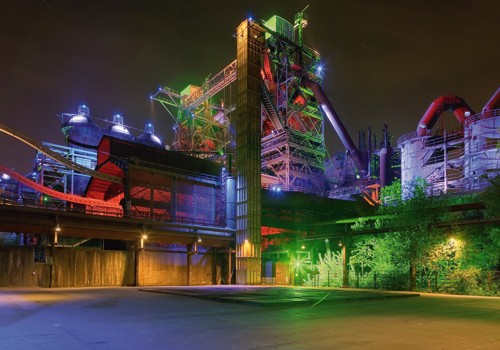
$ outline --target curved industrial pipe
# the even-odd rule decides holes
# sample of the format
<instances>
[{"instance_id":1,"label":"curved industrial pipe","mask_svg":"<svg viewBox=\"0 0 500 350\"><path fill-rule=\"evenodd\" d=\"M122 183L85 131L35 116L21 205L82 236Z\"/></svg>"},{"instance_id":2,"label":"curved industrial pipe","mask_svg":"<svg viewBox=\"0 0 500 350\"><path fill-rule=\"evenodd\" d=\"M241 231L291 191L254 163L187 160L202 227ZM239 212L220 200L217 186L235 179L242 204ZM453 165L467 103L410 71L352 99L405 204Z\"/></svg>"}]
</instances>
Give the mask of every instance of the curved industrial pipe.
<instances>
[{"instance_id":1,"label":"curved industrial pipe","mask_svg":"<svg viewBox=\"0 0 500 350\"><path fill-rule=\"evenodd\" d=\"M51 158L61 163L71 169L87 175L114 183L121 183L122 179L121 178L96 171L79 164L69 159L64 157L58 153L53 151L47 146L38 144L37 142L25 135L7 126L0 123L0 132L3 132L19 140L42 153Z\"/></svg>"},{"instance_id":2,"label":"curved industrial pipe","mask_svg":"<svg viewBox=\"0 0 500 350\"><path fill-rule=\"evenodd\" d=\"M366 174L367 170L367 165L362 154L356 147L329 100L325 94L319 83L306 79L305 82L306 86L312 90L323 111L327 116L344 146L349 153L359 171Z\"/></svg>"},{"instance_id":3,"label":"curved industrial pipe","mask_svg":"<svg viewBox=\"0 0 500 350\"><path fill-rule=\"evenodd\" d=\"M417 135L421 136L425 136L428 130L432 128L443 112L448 111L452 111L459 122L462 126L465 120L467 111L470 115L474 114L472 110L462 98L454 95L448 95L444 96L441 96L432 102L418 124L417 131Z\"/></svg>"},{"instance_id":4,"label":"curved industrial pipe","mask_svg":"<svg viewBox=\"0 0 500 350\"><path fill-rule=\"evenodd\" d=\"M483 108L482 110L483 114L493 109L497 109L494 107L498 107L498 105L500 101L500 86Z\"/></svg>"},{"instance_id":5,"label":"curved industrial pipe","mask_svg":"<svg viewBox=\"0 0 500 350\"><path fill-rule=\"evenodd\" d=\"M98 199L88 198L70 194L60 192L47 187L37 183L6 167L0 165L0 172L4 173L8 175L12 178L25 185L37 191L59 199L74 203L108 208L114 209L117 211L121 211L122 209L120 205L116 203L103 201Z\"/></svg>"}]
</instances>

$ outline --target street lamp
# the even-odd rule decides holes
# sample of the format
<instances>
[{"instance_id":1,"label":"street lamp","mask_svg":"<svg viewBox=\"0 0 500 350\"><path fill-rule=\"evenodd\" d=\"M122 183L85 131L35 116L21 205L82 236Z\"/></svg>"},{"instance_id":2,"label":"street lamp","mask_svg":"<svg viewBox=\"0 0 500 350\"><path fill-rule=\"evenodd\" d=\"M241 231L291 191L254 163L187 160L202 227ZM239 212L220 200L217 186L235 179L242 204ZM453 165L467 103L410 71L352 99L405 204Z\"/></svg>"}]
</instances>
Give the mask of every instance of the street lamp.
<instances>
[{"instance_id":1,"label":"street lamp","mask_svg":"<svg viewBox=\"0 0 500 350\"><path fill-rule=\"evenodd\" d=\"M144 241L147 240L148 237L147 234L142 234L140 241L140 248L143 249L144 249Z\"/></svg>"}]
</instances>

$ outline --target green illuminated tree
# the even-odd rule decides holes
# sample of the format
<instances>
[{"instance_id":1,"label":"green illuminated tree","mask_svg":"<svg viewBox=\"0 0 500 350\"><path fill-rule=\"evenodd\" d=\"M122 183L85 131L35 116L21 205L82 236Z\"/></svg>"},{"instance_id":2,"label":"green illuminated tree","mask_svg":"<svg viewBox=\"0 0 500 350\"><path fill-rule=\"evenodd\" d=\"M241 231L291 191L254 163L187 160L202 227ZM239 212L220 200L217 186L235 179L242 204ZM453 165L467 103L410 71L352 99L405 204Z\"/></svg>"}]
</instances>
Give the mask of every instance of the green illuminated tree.
<instances>
[{"instance_id":1,"label":"green illuminated tree","mask_svg":"<svg viewBox=\"0 0 500 350\"><path fill-rule=\"evenodd\" d=\"M495 178L490 179L490 185L478 198L485 203L486 207L486 215L489 217L500 217L500 176L496 176Z\"/></svg>"},{"instance_id":2,"label":"green illuminated tree","mask_svg":"<svg viewBox=\"0 0 500 350\"><path fill-rule=\"evenodd\" d=\"M318 253L317 274L317 281L320 286L341 287L343 279L343 270L342 257L340 252L336 251L332 251L329 246L329 242L326 242L326 251L324 254ZM314 285L311 275L305 283L307 285Z\"/></svg>"},{"instance_id":3,"label":"green illuminated tree","mask_svg":"<svg viewBox=\"0 0 500 350\"><path fill-rule=\"evenodd\" d=\"M365 219L359 220L350 228L360 231L371 229L381 229L389 231L375 235L355 237L351 253L350 264L358 281L373 279L373 274L403 275L410 276L410 289L437 290L447 292L465 294L469 293L495 295L499 292L492 270L500 270L500 228L497 221L500 217L500 177L492 180L489 188L478 197L471 196L451 197L429 197L426 193L426 183L422 180L418 180L411 184L405 191L401 191L401 183L397 182L383 189L382 197L385 204L378 209L380 217L376 223ZM473 203L479 199L486 204L486 213L480 210L469 210L454 213L449 210L449 205ZM454 226L457 222L466 222L472 219L473 224ZM403 192L410 195L403 201L399 195ZM487 219L483 224L475 219Z\"/></svg>"},{"instance_id":4,"label":"green illuminated tree","mask_svg":"<svg viewBox=\"0 0 500 350\"><path fill-rule=\"evenodd\" d=\"M358 271L367 271L366 266L369 270L393 274L401 274L409 270L412 290L416 289L417 267L420 266L425 270L429 250L439 241L443 231L435 228L437 223L441 222L446 216L444 210L444 201L437 197L428 197L426 193L426 183L421 178L413 182L403 191L401 186L401 182L397 181L383 189L382 196L386 205L379 207L379 214L385 215L383 220L377 224L377 228L389 228L391 232L379 235L375 238L371 238L367 240L358 239L350 261ZM401 193L405 192L410 197L402 201ZM353 229L359 229L363 223L359 222L354 225Z\"/></svg>"}]
</instances>

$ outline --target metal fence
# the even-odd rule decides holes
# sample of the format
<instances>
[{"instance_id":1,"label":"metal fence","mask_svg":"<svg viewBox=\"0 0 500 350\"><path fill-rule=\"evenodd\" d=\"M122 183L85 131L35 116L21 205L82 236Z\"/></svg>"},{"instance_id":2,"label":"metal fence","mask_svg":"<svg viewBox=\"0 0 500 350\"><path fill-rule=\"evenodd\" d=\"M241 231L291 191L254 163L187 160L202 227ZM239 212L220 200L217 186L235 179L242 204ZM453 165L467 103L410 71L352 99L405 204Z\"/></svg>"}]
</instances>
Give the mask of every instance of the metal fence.
<instances>
[{"instance_id":1,"label":"metal fence","mask_svg":"<svg viewBox=\"0 0 500 350\"><path fill-rule=\"evenodd\" d=\"M500 271L481 271L472 269L470 270L461 270L448 274L431 273L418 275L416 279L416 291L421 292L472 295L500 296ZM384 272L384 271L371 272L363 274L357 274L351 271L349 275L347 288L373 289L403 291L409 291L411 288L411 279L409 273ZM315 287L343 287L343 279L341 273L337 273L333 272L307 276L303 281L295 281L295 285L301 285Z\"/></svg>"}]
</instances>

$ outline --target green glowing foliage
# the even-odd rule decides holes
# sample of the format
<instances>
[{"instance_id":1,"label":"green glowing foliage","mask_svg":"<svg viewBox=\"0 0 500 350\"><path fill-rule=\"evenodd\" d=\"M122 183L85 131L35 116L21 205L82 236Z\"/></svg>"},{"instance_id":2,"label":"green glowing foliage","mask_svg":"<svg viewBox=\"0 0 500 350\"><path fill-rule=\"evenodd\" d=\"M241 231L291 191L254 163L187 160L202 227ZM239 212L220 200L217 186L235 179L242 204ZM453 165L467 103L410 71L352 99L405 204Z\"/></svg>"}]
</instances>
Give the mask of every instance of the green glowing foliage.
<instances>
[{"instance_id":1,"label":"green glowing foliage","mask_svg":"<svg viewBox=\"0 0 500 350\"><path fill-rule=\"evenodd\" d=\"M380 197L383 205L389 205L401 203L402 200L401 181L400 179L397 179L390 185L381 188L381 195Z\"/></svg>"},{"instance_id":2,"label":"green glowing foliage","mask_svg":"<svg viewBox=\"0 0 500 350\"><path fill-rule=\"evenodd\" d=\"M484 214L480 211L470 211L454 213L447 209L450 204L474 203L474 197L453 198L426 196L426 183L418 179L410 186L409 199L402 201L397 200L401 187L399 183L389 186L383 193L382 198L389 198L385 205L379 208L378 214L383 214L382 219L375 223L361 218L350 227L357 232L375 228L380 229L389 228L390 232L376 235L354 237L350 261L350 265L358 284L363 287L363 281L369 288L377 275L380 281L382 275L398 276L405 275L411 283L409 287L419 290L444 292L448 293L498 295L499 288L493 272L500 270L500 226L489 223L454 227L452 223L470 219L482 219ZM500 178L491 180L492 186L478 197L486 204L487 209L486 216L497 218L500 213Z\"/></svg>"},{"instance_id":3,"label":"green glowing foliage","mask_svg":"<svg viewBox=\"0 0 500 350\"><path fill-rule=\"evenodd\" d=\"M340 252L332 252L329 248L323 255L319 254L319 261L317 266L319 274L319 285L324 286L341 287L342 285L343 272L342 259Z\"/></svg>"},{"instance_id":4,"label":"green glowing foliage","mask_svg":"<svg viewBox=\"0 0 500 350\"><path fill-rule=\"evenodd\" d=\"M496 177L490 180L490 185L478 198L485 203L487 215L490 217L500 217L500 176L496 176Z\"/></svg>"},{"instance_id":5,"label":"green glowing foliage","mask_svg":"<svg viewBox=\"0 0 500 350\"><path fill-rule=\"evenodd\" d=\"M305 285L313 286L334 287L342 287L343 281L343 265L341 253L338 251L331 251L328 241L326 244L326 251L324 254L318 253L318 262L316 266L316 269L313 274L307 276L307 278L304 282Z\"/></svg>"}]
</instances>

